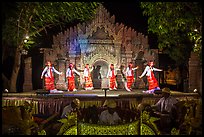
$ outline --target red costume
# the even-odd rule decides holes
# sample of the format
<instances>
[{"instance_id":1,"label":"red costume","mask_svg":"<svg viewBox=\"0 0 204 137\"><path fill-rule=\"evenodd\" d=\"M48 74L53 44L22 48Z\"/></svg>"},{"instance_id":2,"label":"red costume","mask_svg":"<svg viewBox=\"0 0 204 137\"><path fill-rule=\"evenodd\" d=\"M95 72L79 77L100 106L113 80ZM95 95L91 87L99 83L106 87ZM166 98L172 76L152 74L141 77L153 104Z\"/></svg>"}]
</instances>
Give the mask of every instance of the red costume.
<instances>
[{"instance_id":1,"label":"red costume","mask_svg":"<svg viewBox=\"0 0 204 137\"><path fill-rule=\"evenodd\" d=\"M81 74L73 68L73 64L71 62L66 72L66 75L68 83L68 91L76 91L75 82L75 78L74 73L78 74L79 75Z\"/></svg>"},{"instance_id":2,"label":"red costume","mask_svg":"<svg viewBox=\"0 0 204 137\"><path fill-rule=\"evenodd\" d=\"M48 90L54 90L55 88L54 81L54 77L53 72L54 72L60 75L61 73L62 75L62 72L58 72L55 68L51 66L51 62L49 61L48 60L47 65L44 69L41 75L41 79L42 79L44 75L45 77L45 89Z\"/></svg>"},{"instance_id":3,"label":"red costume","mask_svg":"<svg viewBox=\"0 0 204 137\"><path fill-rule=\"evenodd\" d=\"M134 70L135 70L139 67L133 68L133 64L131 63L130 63L127 68L125 73L126 75L127 82L126 85L126 89L127 91L131 91L132 84L134 83Z\"/></svg>"},{"instance_id":4,"label":"red costume","mask_svg":"<svg viewBox=\"0 0 204 137\"><path fill-rule=\"evenodd\" d=\"M108 72L107 78L109 78L109 88L110 90L117 89L116 76L116 72L114 68L114 66L112 63Z\"/></svg>"},{"instance_id":5,"label":"red costume","mask_svg":"<svg viewBox=\"0 0 204 137\"><path fill-rule=\"evenodd\" d=\"M163 71L160 69L154 68L153 65L153 61L150 61L148 67L147 65L144 71L141 76L138 77L141 78L146 74L149 85L149 90L159 89L158 82L155 77L153 71Z\"/></svg>"},{"instance_id":6,"label":"red costume","mask_svg":"<svg viewBox=\"0 0 204 137\"><path fill-rule=\"evenodd\" d=\"M90 72L94 69L91 69L90 71L89 66L87 63L86 66L84 70L84 74L85 84L85 90L92 90L93 88L93 84L91 76L91 73Z\"/></svg>"}]
</instances>

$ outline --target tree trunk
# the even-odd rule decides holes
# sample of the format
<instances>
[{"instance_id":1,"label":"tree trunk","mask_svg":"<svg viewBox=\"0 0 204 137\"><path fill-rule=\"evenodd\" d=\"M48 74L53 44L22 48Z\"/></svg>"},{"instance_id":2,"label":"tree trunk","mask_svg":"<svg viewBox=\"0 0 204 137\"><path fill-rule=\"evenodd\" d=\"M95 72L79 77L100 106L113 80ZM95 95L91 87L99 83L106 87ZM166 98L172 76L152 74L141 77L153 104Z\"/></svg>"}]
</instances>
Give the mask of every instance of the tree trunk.
<instances>
[{"instance_id":1,"label":"tree trunk","mask_svg":"<svg viewBox=\"0 0 204 137\"><path fill-rule=\"evenodd\" d=\"M2 90L9 89L10 87L9 88L10 83L9 79L2 73L3 86Z\"/></svg>"},{"instance_id":2,"label":"tree trunk","mask_svg":"<svg viewBox=\"0 0 204 137\"><path fill-rule=\"evenodd\" d=\"M17 92L16 85L18 74L20 69L21 61L21 54L19 48L17 48L15 53L14 64L12 72L12 74L10 82L10 88L9 92Z\"/></svg>"}]
</instances>

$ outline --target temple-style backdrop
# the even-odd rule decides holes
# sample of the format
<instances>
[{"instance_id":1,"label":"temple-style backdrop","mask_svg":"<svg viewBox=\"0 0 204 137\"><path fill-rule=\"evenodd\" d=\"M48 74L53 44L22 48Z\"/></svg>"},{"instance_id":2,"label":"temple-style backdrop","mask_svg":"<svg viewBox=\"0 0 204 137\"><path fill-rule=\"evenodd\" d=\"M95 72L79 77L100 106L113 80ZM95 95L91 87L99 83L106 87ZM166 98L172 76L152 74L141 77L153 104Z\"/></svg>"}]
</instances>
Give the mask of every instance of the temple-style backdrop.
<instances>
[{"instance_id":1,"label":"temple-style backdrop","mask_svg":"<svg viewBox=\"0 0 204 137\"><path fill-rule=\"evenodd\" d=\"M158 63L158 49L149 49L148 37L138 32L130 27L128 27L123 24L116 23L114 15L110 17L110 15L104 7L100 5L97 10L97 12L93 20L71 27L55 36L53 36L53 41L52 48L42 48L40 49L43 54L44 61L43 64L45 64L47 60L51 60L55 66L58 70L63 72L63 76L57 77L56 81L56 85L57 89L63 90L67 89L65 74L69 63L74 63L77 70L82 71L87 63L96 68L93 71L93 80L95 88L100 88L100 83L98 79L97 72L98 67L100 67L101 78L106 77L109 65L113 63L117 69L122 65L126 67L129 62L132 62L140 68L136 72L136 76L140 75L144 68L144 61L154 60L157 67ZM26 59L25 68L26 73L25 77L24 90L29 89L30 79L29 81L32 71L29 65L30 59ZM136 83L135 88L144 88L144 82L136 77ZM121 80L120 75L120 71L118 71L118 84L119 88L122 88ZM83 80L78 80L80 84Z\"/></svg>"},{"instance_id":2,"label":"temple-style backdrop","mask_svg":"<svg viewBox=\"0 0 204 137\"><path fill-rule=\"evenodd\" d=\"M91 134L95 135L100 134L151 135L163 134L168 135L165 133L161 134L154 122L155 118L150 117L149 107L157 102L162 96L162 94L148 94L141 92L146 88L145 79L139 79L138 77L143 71L147 62L154 59L155 67L159 67L168 66L169 60L164 59L164 63L161 65L159 59L159 51L156 49L151 49L148 41L148 37L130 27L115 22L115 16L110 16L109 12L101 5L100 5L95 16L91 21L78 24L63 31L58 34L53 36L53 41L49 48L40 48L34 56L26 56L24 62L23 71L24 75L23 84L23 93L14 93L4 92L2 100L3 120L3 131L13 132L15 128L19 126L25 131L26 127L31 131L40 129L46 129L46 132L37 132L40 134L48 134L52 135L55 130L58 132L55 123L59 124L59 119L65 106L71 103L73 99L78 98L80 101L79 109L83 117L78 119L77 115L74 115L74 124L69 127L62 125L61 128L65 128L66 134ZM202 85L202 68L198 57L195 53L191 53L188 64L187 74L185 78L177 75L178 70L165 70L161 73L155 73L156 76L160 83L175 84L179 77L183 79L186 88L180 92L171 89L171 96L175 97L179 101L176 111L177 116L175 121L178 121L177 128L173 127L168 134L174 135L179 134L184 135L193 133L202 134ZM134 66L140 67L135 72L134 90L131 93L124 90L121 72L119 70L117 77L118 88L123 90L111 91L101 90L101 80L105 79L110 64L114 64L116 69L122 66L127 67L129 62L133 62ZM90 91L80 90L77 92L66 92L67 88L66 71L68 67L69 63L73 63L78 71L83 75L83 69L87 63L94 67L92 74L93 83L95 89ZM106 100L115 100L117 104L118 113L121 117L123 122L122 124L108 126L90 123L91 114L99 115L104 108L103 105ZM40 92L44 85L34 91L35 83L43 81L40 77L41 72L45 66L47 60L51 61L56 69L64 73L62 76L55 75L56 88L59 90L66 90L62 93L56 93ZM76 76L77 89L82 89L83 81L82 77ZM39 128L33 128L32 121L38 122ZM197 93L192 93L196 88L201 95ZM170 119L165 115L167 121ZM41 121L42 116L46 118ZM166 79L163 82L160 78ZM29 113L25 113L24 109ZM96 110L95 113L91 110ZM70 126L70 121L67 122Z\"/></svg>"},{"instance_id":3,"label":"temple-style backdrop","mask_svg":"<svg viewBox=\"0 0 204 137\"><path fill-rule=\"evenodd\" d=\"M69 63L74 63L77 70L82 72L86 63L90 64L90 66L96 66L92 73L93 83L95 89L100 88L100 82L98 74L101 73L101 78L104 78L106 76L109 65L113 63L117 69L122 65L126 67L131 60L135 66L140 66L136 71L134 88L145 88L145 81L142 79L138 79L138 75L140 75L144 69L145 65L144 62L151 60L155 60L155 66L158 67L160 66L159 61L159 54L157 49L150 49L150 46L148 42L148 37L130 27L115 22L115 16L110 16L110 14L101 4L97 10L95 17L91 21L80 23L61 32L53 37L51 48L41 48L38 52L42 54L43 62L43 67L45 66L46 60L51 60L54 65L58 70L63 72L63 76L56 75L55 80L57 89L63 90L67 90L67 81L65 75L67 67ZM180 90L186 92L191 92L196 88L202 95L202 79L201 81L202 70L200 62L198 58L195 53L191 53L191 57L189 59L189 64L188 73L184 79L182 75L179 76L178 73L182 74L184 72L179 72L176 70L171 77L167 76L169 70L164 70L163 73L156 73L157 79L162 83L171 84L175 85L182 77L183 81L182 84L184 88ZM33 89L33 79L37 80L37 77L41 81L40 76L36 77L33 68L32 61L33 61L32 57L27 57L24 62L24 78L23 91L29 91ZM118 75L117 80L118 84L118 88L123 88L120 71L118 71ZM83 81L78 77L76 77L77 84L77 88L81 88ZM159 78L159 74L163 76Z\"/></svg>"}]
</instances>

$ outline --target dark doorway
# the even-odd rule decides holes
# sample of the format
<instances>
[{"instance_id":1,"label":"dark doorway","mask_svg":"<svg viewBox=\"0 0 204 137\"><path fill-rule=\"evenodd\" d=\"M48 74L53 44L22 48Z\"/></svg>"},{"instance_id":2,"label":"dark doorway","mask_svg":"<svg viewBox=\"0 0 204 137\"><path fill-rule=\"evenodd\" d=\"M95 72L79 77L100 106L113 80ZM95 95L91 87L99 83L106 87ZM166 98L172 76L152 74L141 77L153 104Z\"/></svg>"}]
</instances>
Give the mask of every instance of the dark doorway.
<instances>
[{"instance_id":1,"label":"dark doorway","mask_svg":"<svg viewBox=\"0 0 204 137\"><path fill-rule=\"evenodd\" d=\"M108 68L108 63L106 61L100 60L98 61L97 61L93 64L94 68L94 70L92 72L92 76L94 89L100 89L101 87L101 80L107 76Z\"/></svg>"}]
</instances>

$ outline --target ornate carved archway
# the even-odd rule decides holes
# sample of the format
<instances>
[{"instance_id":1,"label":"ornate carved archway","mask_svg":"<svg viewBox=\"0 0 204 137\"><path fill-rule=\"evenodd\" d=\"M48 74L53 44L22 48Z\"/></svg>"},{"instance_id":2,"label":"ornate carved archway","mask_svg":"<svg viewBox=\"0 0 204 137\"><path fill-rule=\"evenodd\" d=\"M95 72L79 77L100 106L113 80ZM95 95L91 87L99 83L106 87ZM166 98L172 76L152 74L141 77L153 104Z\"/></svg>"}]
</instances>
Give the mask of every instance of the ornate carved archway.
<instances>
[{"instance_id":1,"label":"ornate carved archway","mask_svg":"<svg viewBox=\"0 0 204 137\"><path fill-rule=\"evenodd\" d=\"M65 73L69 62L75 63L77 70L83 70L86 63L87 64L94 65L96 62L105 61L100 63L106 63L108 67L112 62L117 69L122 65L126 66L130 61L135 63L136 66L139 52L143 52L144 54L143 60L147 60L151 59L155 60L155 64L159 63L158 62L158 51L154 49L150 49L148 43L148 38L142 34L129 27L122 25L124 24L115 23L115 17L114 15L110 17L110 15L104 7L101 4L98 8L94 18L92 21L82 23L75 26L71 27L55 36L53 36L53 42L52 49L43 49L44 53L44 64L48 58L50 60L53 62L58 62L57 66L59 70ZM66 80L59 78L57 82L57 89L64 89L66 84ZM136 77L136 82L141 80ZM139 88L139 85L136 85L136 88ZM64 62L57 60L65 60ZM138 70L139 74L142 70ZM105 76L105 69L103 73ZM105 67L105 65L101 67Z\"/></svg>"}]
</instances>

